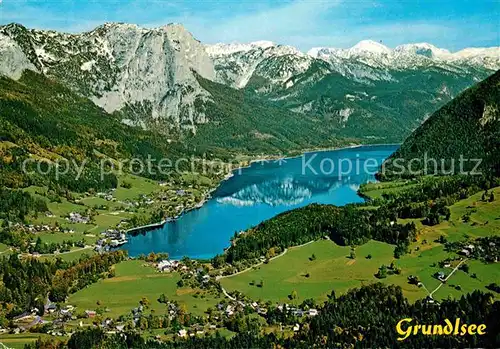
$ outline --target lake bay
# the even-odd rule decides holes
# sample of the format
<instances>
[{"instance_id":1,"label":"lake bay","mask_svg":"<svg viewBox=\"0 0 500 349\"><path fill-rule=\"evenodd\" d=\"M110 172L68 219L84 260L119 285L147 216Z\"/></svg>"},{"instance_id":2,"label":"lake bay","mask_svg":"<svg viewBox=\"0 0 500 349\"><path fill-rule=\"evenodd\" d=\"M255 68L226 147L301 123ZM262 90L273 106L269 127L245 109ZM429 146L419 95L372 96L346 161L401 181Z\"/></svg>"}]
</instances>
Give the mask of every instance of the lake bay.
<instances>
[{"instance_id":1,"label":"lake bay","mask_svg":"<svg viewBox=\"0 0 500 349\"><path fill-rule=\"evenodd\" d=\"M230 244L230 239L234 234L247 229L283 212L313 203L331 204L340 206L364 201L356 192L361 184L375 180L374 175L381 163L397 149L399 145L376 145L306 153L298 157L254 162L249 167L235 170L232 177L222 182L209 199L201 208L189 211L174 221L167 223L161 227L136 236L128 236L129 242L121 248L128 250L131 257L152 252L167 252L174 260L184 256L201 259L207 259L223 252Z\"/></svg>"}]
</instances>

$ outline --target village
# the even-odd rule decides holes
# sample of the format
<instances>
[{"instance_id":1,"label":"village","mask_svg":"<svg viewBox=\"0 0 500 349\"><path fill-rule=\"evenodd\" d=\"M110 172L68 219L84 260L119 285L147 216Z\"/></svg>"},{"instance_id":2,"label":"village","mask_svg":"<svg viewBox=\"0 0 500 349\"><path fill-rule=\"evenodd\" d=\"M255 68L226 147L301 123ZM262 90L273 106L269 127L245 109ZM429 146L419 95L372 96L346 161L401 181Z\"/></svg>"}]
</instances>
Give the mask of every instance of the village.
<instances>
[{"instance_id":1,"label":"village","mask_svg":"<svg viewBox=\"0 0 500 349\"><path fill-rule=\"evenodd\" d=\"M106 307L88 308L82 309L72 304L51 302L47 299L43 309L33 308L29 311L14 317L8 328L0 328L0 333L10 333L17 334L25 332L40 332L55 336L69 336L80 327L96 326L101 328L110 334L124 332L134 329L149 330L165 328L167 335L182 338L197 336L203 336L207 333L213 333L221 329L237 325L241 318L255 313L264 322L277 323L280 331L300 331L302 319L318 316L318 310L310 305L302 305L283 303L274 305L269 302L252 300L238 292L228 294L217 281L216 275L200 262L186 258L179 260L172 260L163 254L144 256L143 268L154 268L158 274L178 273L182 276L177 287L190 287L215 293L219 295L220 299L216 305L207 309L204 316L189 316L185 308L176 301L169 300L165 294L159 294L158 300L139 299L136 307L130 309L129 313L121 315L117 319L106 314L110 312ZM163 315L155 315L150 307L152 301L163 304L165 311Z\"/></svg>"},{"instance_id":2,"label":"village","mask_svg":"<svg viewBox=\"0 0 500 349\"><path fill-rule=\"evenodd\" d=\"M129 231L139 229L143 226L159 226L168 221L174 220L187 210L200 207L203 201L196 203L199 198L195 196L192 185L185 189L177 188L172 188L172 184L167 182L158 182L154 184L155 190L146 194L132 192L132 186L125 181L119 189L111 189L105 192L87 193L75 198L71 196L67 198L68 204L63 205L71 209L60 210L59 208L53 212L49 210L32 222L11 224L11 229L23 235L32 242L27 245L12 246L24 256L40 257L42 255L56 255L84 249L98 253L104 253L126 244L128 240L126 236ZM37 194L53 198L53 193L37 192ZM149 216L152 221L143 219Z\"/></svg>"}]
</instances>

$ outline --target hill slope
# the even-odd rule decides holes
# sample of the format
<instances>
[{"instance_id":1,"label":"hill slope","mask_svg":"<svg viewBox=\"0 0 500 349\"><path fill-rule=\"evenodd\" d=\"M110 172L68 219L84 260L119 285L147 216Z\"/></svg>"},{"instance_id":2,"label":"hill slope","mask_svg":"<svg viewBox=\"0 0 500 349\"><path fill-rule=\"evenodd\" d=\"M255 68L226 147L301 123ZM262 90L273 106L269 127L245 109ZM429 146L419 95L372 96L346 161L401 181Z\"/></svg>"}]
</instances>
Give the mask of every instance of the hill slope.
<instances>
[{"instance_id":1,"label":"hill slope","mask_svg":"<svg viewBox=\"0 0 500 349\"><path fill-rule=\"evenodd\" d=\"M37 73L27 70L18 81L0 76L0 185L11 187L23 187L29 185L44 185L57 182L64 187L77 191L84 191L91 188L97 189L117 185L110 175L109 181L99 181L97 176L100 159L106 157L114 159L146 158L179 157L182 153L173 145L168 147L163 137L136 127L127 126L85 98L79 96L64 86ZM79 164L86 160L88 164L84 177L76 181L74 170L56 181L53 170L48 176L29 175L22 170L22 164L27 159L43 159L50 163L63 159L75 161Z\"/></svg>"},{"instance_id":2,"label":"hill slope","mask_svg":"<svg viewBox=\"0 0 500 349\"><path fill-rule=\"evenodd\" d=\"M460 158L464 157L463 166L464 171L472 171L478 162L472 159L482 159L476 171L490 172L496 175L500 174L500 70L495 74L467 90L433 114L429 119L408 137L399 150L392 155L384 164L386 170L381 174L381 178L388 178L396 176L411 177L410 168L415 171L424 171L426 159L436 159L438 172L445 175L447 171L454 169L455 173L460 173ZM433 170L435 165L428 160L428 169ZM404 172L398 167L398 163L405 166ZM420 159L420 161L415 160L410 164L411 159Z\"/></svg>"}]
</instances>

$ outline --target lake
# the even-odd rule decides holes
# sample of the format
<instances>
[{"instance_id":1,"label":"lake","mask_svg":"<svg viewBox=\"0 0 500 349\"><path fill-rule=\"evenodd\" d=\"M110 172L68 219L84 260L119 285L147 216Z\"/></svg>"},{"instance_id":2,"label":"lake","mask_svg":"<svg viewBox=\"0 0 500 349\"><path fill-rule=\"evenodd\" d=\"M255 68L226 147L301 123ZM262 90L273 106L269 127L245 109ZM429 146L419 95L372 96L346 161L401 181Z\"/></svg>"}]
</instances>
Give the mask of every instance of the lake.
<instances>
[{"instance_id":1,"label":"lake","mask_svg":"<svg viewBox=\"0 0 500 349\"><path fill-rule=\"evenodd\" d=\"M236 233L249 228L280 213L313 203L332 204L340 206L364 201L357 193L360 184L374 180L374 175L381 163L399 147L395 145L376 145L306 153L299 157L255 162L251 166L234 171L232 177L222 182L210 199L201 208L189 211L175 221L167 223L160 228L150 230L143 234L128 237L129 242L121 247L129 251L130 257L153 252L167 252L174 260L185 256L201 259L207 259L223 252L230 244L230 238Z\"/></svg>"}]
</instances>

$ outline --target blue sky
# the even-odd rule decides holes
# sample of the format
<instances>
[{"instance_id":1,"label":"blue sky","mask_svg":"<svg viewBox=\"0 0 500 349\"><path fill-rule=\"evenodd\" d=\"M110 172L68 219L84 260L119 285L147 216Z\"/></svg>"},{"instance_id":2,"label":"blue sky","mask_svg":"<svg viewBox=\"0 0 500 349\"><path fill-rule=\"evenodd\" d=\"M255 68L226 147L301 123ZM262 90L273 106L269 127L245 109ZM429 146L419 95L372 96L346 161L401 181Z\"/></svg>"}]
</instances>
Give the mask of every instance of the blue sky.
<instances>
[{"instance_id":1,"label":"blue sky","mask_svg":"<svg viewBox=\"0 0 500 349\"><path fill-rule=\"evenodd\" d=\"M364 39L380 40L390 47L409 42L428 42L454 51L467 47L479 47L500 46L500 0L423 0L290 0L284 1L262 0L189 0L185 1L139 0L0 0L0 24L18 22L28 27L77 32L89 30L107 21L135 23L147 27L156 27L172 22L182 23L198 39L205 43L228 42L246 42L260 40L267 40L295 46L304 51L316 46L349 47Z\"/></svg>"}]
</instances>

